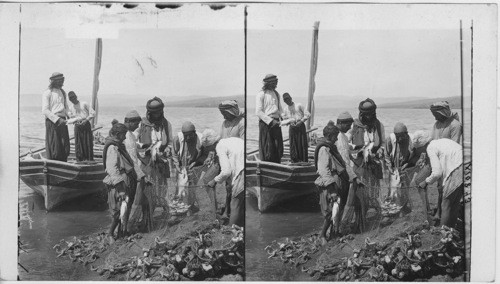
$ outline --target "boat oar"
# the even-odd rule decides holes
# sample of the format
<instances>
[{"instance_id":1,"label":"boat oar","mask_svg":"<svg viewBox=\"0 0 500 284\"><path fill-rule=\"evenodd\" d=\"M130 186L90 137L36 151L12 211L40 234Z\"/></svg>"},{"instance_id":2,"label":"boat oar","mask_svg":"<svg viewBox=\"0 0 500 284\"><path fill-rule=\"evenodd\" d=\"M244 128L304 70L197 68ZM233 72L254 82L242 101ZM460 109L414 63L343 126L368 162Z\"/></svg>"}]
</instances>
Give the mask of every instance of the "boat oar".
<instances>
[{"instance_id":1,"label":"boat oar","mask_svg":"<svg viewBox=\"0 0 500 284\"><path fill-rule=\"evenodd\" d=\"M25 153L19 156L21 157L18 158L22 158L26 156L31 153L35 153L45 150L45 147L41 147L43 148L39 148L33 151L30 150L28 153ZM97 128L92 129L92 133L93 132L102 128L104 127L101 126L99 127L95 127ZM71 136L69 140L72 140L76 137L73 136L72 138Z\"/></svg>"},{"instance_id":2,"label":"boat oar","mask_svg":"<svg viewBox=\"0 0 500 284\"><path fill-rule=\"evenodd\" d=\"M247 156L250 155L254 154L259 151L259 149L255 149L257 150L254 150L250 152L247 153ZM317 127L311 129L307 131L305 132L308 133L309 133L318 129ZM284 140L282 141L285 142L289 140L289 138L288 138Z\"/></svg>"}]
</instances>

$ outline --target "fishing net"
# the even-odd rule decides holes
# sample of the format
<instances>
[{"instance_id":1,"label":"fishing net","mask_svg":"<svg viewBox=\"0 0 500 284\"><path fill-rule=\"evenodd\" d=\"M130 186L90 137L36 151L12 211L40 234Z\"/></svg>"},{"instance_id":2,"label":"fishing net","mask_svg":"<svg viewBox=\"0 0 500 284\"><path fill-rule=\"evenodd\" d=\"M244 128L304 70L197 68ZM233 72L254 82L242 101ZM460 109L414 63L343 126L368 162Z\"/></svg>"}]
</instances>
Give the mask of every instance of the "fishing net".
<instances>
[{"instance_id":1,"label":"fishing net","mask_svg":"<svg viewBox=\"0 0 500 284\"><path fill-rule=\"evenodd\" d=\"M440 227L432 227L425 223L413 226L402 232L395 233L392 237L372 242L369 238L365 238L364 243L352 245L345 241L349 248L342 251L341 247L347 247L340 245L335 254L324 254L320 257L315 265L303 270L316 279L335 281L409 281L428 278L445 273L453 277L457 277L463 272L464 258L463 250L464 244L459 234L456 230L444 226Z\"/></svg>"},{"instance_id":2,"label":"fishing net","mask_svg":"<svg viewBox=\"0 0 500 284\"><path fill-rule=\"evenodd\" d=\"M155 224L155 228L167 230L170 223L175 223L192 214L210 214L214 220L216 215L214 202L216 202L215 191L206 187L206 184L216 176L219 172L219 168L218 164L208 164L185 170L185 176L176 172L172 173L168 185L166 183L160 186L162 189L154 189L150 197L151 201L155 208L162 207L166 213L159 217ZM154 209L151 209L151 214L154 214Z\"/></svg>"},{"instance_id":3,"label":"fishing net","mask_svg":"<svg viewBox=\"0 0 500 284\"><path fill-rule=\"evenodd\" d=\"M322 247L316 252L308 253L307 256L316 262L311 266L302 261L300 245L303 238L299 239L274 241L265 248L271 258L296 266L316 280L337 281L425 281L434 277L443 277L457 281L461 281L466 270L465 262L468 257L466 232L463 220L465 213L461 213L454 229L443 226L432 226L434 222L427 220L430 196L433 206L437 205L437 188L431 185L428 192L418 189L417 185L429 175L431 170L428 166L410 168L401 172L401 180L400 191L401 195L407 194L408 202L411 206L411 211L385 215L386 222L382 221L375 215L366 219L368 225L364 230L360 230L361 203L363 198L370 198L369 194L361 192L367 188L363 187L355 189L351 187L341 223L342 237L330 240L329 245ZM390 192L390 184L382 179L378 189L381 197ZM464 172L465 188L470 184L471 164L464 164Z\"/></svg>"},{"instance_id":4,"label":"fishing net","mask_svg":"<svg viewBox=\"0 0 500 284\"><path fill-rule=\"evenodd\" d=\"M243 255L244 251L243 228L235 226L223 226L215 222L206 222L202 225L193 227L181 236L170 236L166 241L157 236L150 245L142 242L143 249L117 253L111 251L102 264L90 268L106 278L112 278L118 280L151 280L155 281L166 280L214 280L226 275L243 274ZM129 245L134 245L135 240L131 240ZM127 239L123 245L127 248Z\"/></svg>"}]
</instances>

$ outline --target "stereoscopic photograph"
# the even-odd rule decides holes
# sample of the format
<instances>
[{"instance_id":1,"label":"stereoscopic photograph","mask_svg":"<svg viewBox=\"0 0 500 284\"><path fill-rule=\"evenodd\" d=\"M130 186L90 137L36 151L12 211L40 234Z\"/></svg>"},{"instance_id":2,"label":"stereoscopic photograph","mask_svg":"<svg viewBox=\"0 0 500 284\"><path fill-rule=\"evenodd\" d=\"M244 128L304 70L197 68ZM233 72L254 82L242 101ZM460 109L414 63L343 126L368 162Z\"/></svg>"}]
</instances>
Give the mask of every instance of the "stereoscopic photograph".
<instances>
[{"instance_id":1,"label":"stereoscopic photograph","mask_svg":"<svg viewBox=\"0 0 500 284\"><path fill-rule=\"evenodd\" d=\"M243 198L244 138L244 8L192 4L167 6L143 5L128 7L121 4L40 4L21 5L19 125L20 129L19 194L19 280L241 280L243 276L244 247L243 242L244 208ZM62 14L60 26L53 18Z\"/></svg>"},{"instance_id":2,"label":"stereoscopic photograph","mask_svg":"<svg viewBox=\"0 0 500 284\"><path fill-rule=\"evenodd\" d=\"M247 78L246 247L246 280L326 281L470 281L471 239L471 146L473 37L476 27L473 13L449 13L447 5L262 5L248 6L247 55Z\"/></svg>"},{"instance_id":3,"label":"stereoscopic photograph","mask_svg":"<svg viewBox=\"0 0 500 284\"><path fill-rule=\"evenodd\" d=\"M439 282L491 282L496 280L496 191L495 134L498 56L498 8L496 4L371 3L205 2L194 3L174 2L142 3L104 2L0 3L0 14L1 116L5 126L0 144L0 211L1 281L148 281Z\"/></svg>"}]
</instances>

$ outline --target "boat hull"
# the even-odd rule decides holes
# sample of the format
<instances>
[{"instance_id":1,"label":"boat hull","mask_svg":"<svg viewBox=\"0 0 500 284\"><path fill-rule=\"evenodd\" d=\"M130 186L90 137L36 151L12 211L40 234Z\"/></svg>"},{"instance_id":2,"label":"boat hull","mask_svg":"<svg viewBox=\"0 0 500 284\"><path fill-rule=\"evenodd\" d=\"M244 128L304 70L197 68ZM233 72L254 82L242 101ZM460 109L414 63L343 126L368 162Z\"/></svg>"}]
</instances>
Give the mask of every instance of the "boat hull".
<instances>
[{"instance_id":1,"label":"boat hull","mask_svg":"<svg viewBox=\"0 0 500 284\"><path fill-rule=\"evenodd\" d=\"M103 181L105 174L102 163L97 162L90 164L82 164L41 159L30 159L28 160L21 160L19 166L21 180L28 186L44 198L45 207L47 211L51 211L59 205L69 200L88 195L101 191L104 187Z\"/></svg>"},{"instance_id":2,"label":"boat hull","mask_svg":"<svg viewBox=\"0 0 500 284\"><path fill-rule=\"evenodd\" d=\"M315 167L313 163L298 165L289 165L266 162L256 160L246 162L246 188L250 194L257 198L258 206L259 211L264 212L276 205L290 199L313 194L317 192L314 182L317 176Z\"/></svg>"}]
</instances>

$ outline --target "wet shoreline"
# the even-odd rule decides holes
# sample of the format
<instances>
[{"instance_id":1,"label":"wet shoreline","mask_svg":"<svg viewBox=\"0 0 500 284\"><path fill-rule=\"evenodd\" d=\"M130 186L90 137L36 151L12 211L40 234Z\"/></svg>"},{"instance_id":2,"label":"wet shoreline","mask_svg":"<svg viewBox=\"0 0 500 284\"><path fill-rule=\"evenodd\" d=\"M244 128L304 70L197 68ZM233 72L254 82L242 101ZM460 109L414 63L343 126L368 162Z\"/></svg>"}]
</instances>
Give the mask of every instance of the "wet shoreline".
<instances>
[{"instance_id":1,"label":"wet shoreline","mask_svg":"<svg viewBox=\"0 0 500 284\"><path fill-rule=\"evenodd\" d=\"M20 220L19 225L19 239L22 244L19 254L18 262L29 271L27 272L19 266L18 271L20 280L99 280L99 276L89 273L88 268L76 263L69 262L57 256L52 247L62 239L69 239L73 237L105 231L109 225L109 214L102 202L97 196L91 196L65 204L53 212L47 213L44 207L43 198L27 187L24 183L20 182L19 203Z\"/></svg>"}]
</instances>

